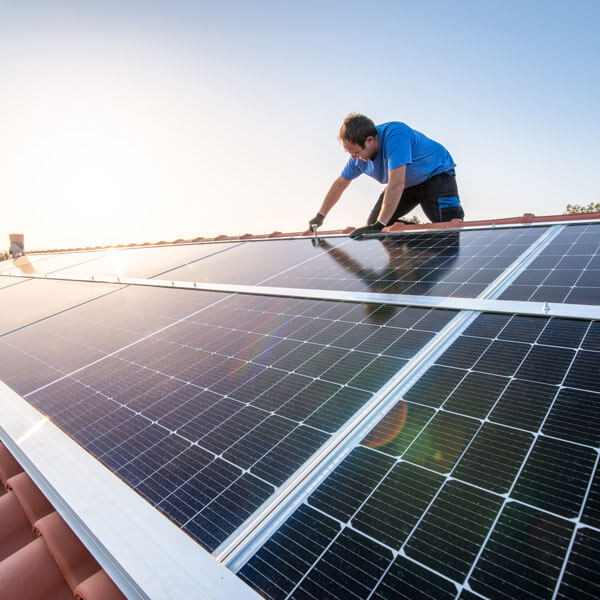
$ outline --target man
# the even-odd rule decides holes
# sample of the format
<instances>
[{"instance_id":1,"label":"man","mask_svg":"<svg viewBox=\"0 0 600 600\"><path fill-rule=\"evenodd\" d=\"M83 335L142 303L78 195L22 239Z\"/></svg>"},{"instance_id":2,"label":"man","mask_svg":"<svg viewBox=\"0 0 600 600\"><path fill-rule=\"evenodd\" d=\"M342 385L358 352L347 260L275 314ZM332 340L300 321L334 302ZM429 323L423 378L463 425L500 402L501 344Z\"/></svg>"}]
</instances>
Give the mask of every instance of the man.
<instances>
[{"instance_id":1,"label":"man","mask_svg":"<svg viewBox=\"0 0 600 600\"><path fill-rule=\"evenodd\" d=\"M399 220L419 204L431 222L449 221L453 219L461 219L465 216L459 200L454 171L455 163L447 150L440 144L400 122L389 122L376 126L367 116L353 113L346 117L339 133L339 138L345 151L351 155L340 176L333 182L316 216L309 221L309 228L321 226L326 215L337 202L352 180L364 173L387 185L368 217L367 226L356 229L350 237L359 238L366 234L379 232L385 227Z\"/></svg>"}]
</instances>

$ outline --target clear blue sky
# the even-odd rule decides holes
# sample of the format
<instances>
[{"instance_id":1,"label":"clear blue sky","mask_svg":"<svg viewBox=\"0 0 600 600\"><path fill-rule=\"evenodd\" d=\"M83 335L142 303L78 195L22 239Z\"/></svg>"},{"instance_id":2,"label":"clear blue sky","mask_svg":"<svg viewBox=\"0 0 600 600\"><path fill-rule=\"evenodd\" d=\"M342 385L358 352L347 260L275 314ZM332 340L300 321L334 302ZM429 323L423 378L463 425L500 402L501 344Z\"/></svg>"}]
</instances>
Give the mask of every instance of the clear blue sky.
<instances>
[{"instance_id":1,"label":"clear blue sky","mask_svg":"<svg viewBox=\"0 0 600 600\"><path fill-rule=\"evenodd\" d=\"M304 230L347 159L335 137L341 122L348 112L363 112L377 122L400 119L444 144L454 156L462 200L468 219L562 213L566 204L599 201L597 172L600 161L599 2L491 1L353 2L224 2L39 1L2 2L0 25L0 196L2 200L0 250L8 247L8 232L24 232L28 249L167 240L200 236ZM354 182L329 216L324 227L361 226L382 186L364 177Z\"/></svg>"}]
</instances>

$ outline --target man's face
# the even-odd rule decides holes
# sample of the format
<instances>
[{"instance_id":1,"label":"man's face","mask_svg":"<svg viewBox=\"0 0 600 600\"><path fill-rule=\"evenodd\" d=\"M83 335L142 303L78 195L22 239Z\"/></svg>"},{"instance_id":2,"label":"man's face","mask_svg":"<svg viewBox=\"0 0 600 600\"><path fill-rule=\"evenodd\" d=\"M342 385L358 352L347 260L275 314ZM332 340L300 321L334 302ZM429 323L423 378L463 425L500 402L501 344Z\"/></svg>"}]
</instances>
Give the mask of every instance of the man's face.
<instances>
[{"instance_id":1,"label":"man's face","mask_svg":"<svg viewBox=\"0 0 600 600\"><path fill-rule=\"evenodd\" d=\"M344 150L349 153L351 157L355 159L357 158L361 160L366 161L373 159L376 155L378 151L378 142L376 138L370 135L365 141L364 148L357 144L344 140L343 143Z\"/></svg>"}]
</instances>

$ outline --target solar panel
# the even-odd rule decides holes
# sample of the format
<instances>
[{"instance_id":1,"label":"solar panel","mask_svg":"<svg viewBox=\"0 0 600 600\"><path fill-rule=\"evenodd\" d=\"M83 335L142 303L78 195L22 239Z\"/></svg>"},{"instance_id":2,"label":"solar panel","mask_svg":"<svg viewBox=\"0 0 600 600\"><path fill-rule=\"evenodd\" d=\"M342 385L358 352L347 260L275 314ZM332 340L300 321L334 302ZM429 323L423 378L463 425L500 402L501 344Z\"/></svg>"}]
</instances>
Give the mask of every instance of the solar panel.
<instances>
[{"instance_id":1,"label":"solar panel","mask_svg":"<svg viewBox=\"0 0 600 600\"><path fill-rule=\"evenodd\" d=\"M467 297L476 297L518 257L548 229L536 228L509 230L456 231L403 234L361 241L357 243L344 238L320 238L317 243L311 239L248 242L225 253L166 273L160 276L175 280L231 283L314 289L437 295Z\"/></svg>"},{"instance_id":2,"label":"solar panel","mask_svg":"<svg viewBox=\"0 0 600 600\"><path fill-rule=\"evenodd\" d=\"M240 284L256 285L273 276L274 273L285 271L307 261L312 261L323 254L326 250L309 239L275 239L259 241L245 242L224 253L217 254L199 262L186 265L162 274L160 277L179 281L226 282ZM330 238L328 242L333 248L349 244L348 238Z\"/></svg>"},{"instance_id":3,"label":"solar panel","mask_svg":"<svg viewBox=\"0 0 600 600\"><path fill-rule=\"evenodd\" d=\"M140 285L118 286L88 282L0 277L3 313L0 317L0 377L131 489L157 508L174 530L182 530L266 598L572 598L600 596L592 563L597 560L600 495L597 371L600 366L600 320L590 306L562 310L545 291L564 287L566 302L588 304L595 274L597 224L415 232L359 241L340 237L212 243L39 257L27 264L33 277L56 267L58 275L84 279L90 276L155 277L160 280L244 284L243 294ZM431 296L430 308L392 303L363 303L358 291ZM552 313L578 318L545 317L541 306L487 301L496 296L550 302ZM442 309L437 295L460 300L452 308L506 311L476 313ZM331 289L344 301L325 299ZM297 288L315 290L299 299ZM539 295L525 295L527 285Z\"/></svg>"},{"instance_id":4,"label":"solar panel","mask_svg":"<svg viewBox=\"0 0 600 600\"><path fill-rule=\"evenodd\" d=\"M317 597L335 589L334 597L418 597L433 589L436 597L534 598L598 596L596 569L586 570L597 538L598 510L598 405L600 388L591 374L597 372L597 343L598 322L545 318L530 319L535 329L521 330L522 317L482 313L438 359L393 408L244 565L237 574L267 598ZM301 529L318 517L332 531L326 545L301 569L291 569L299 556L306 562L310 541L299 537ZM356 570L356 577L366 579L377 564L377 574L364 594L357 593L349 574ZM497 361L486 360L486 351L495 353Z\"/></svg>"},{"instance_id":5,"label":"solar panel","mask_svg":"<svg viewBox=\"0 0 600 600\"><path fill-rule=\"evenodd\" d=\"M87 252L70 252L54 254L27 254L16 259L0 264L0 273L15 275L35 275L52 273L60 269L77 265L81 269L86 269L85 265L100 259L107 254L105 251L91 251Z\"/></svg>"},{"instance_id":6,"label":"solar panel","mask_svg":"<svg viewBox=\"0 0 600 600\"><path fill-rule=\"evenodd\" d=\"M61 276L74 276L78 275L100 277L125 277L150 278L183 265L197 261L213 254L217 254L237 245L237 243L220 242L170 246L165 246L142 248L126 248L108 251L94 260L59 269L55 265L53 271ZM46 268L46 263L38 265L38 270Z\"/></svg>"},{"instance_id":7,"label":"solar panel","mask_svg":"<svg viewBox=\"0 0 600 600\"><path fill-rule=\"evenodd\" d=\"M513 283L499 298L510 300L525 300L600 305L600 224L587 224L585 225L570 225L565 228Z\"/></svg>"},{"instance_id":8,"label":"solar panel","mask_svg":"<svg viewBox=\"0 0 600 600\"><path fill-rule=\"evenodd\" d=\"M32 280L9 280L13 285L2 288L2 309L0 313L0 336L6 333L91 300L98 297L112 292L118 288L117 286L102 284L83 284L76 282L72 282Z\"/></svg>"},{"instance_id":9,"label":"solar panel","mask_svg":"<svg viewBox=\"0 0 600 600\"><path fill-rule=\"evenodd\" d=\"M21 283L23 283L28 280L22 279L11 279L7 277L1 277L0 275L0 289L1 289L15 285Z\"/></svg>"},{"instance_id":10,"label":"solar panel","mask_svg":"<svg viewBox=\"0 0 600 600\"><path fill-rule=\"evenodd\" d=\"M292 299L226 295L203 292L130 287L2 338L0 356L14 355L18 358L1 362L0 375L32 404L205 547L213 550L259 506L416 353L454 316L455 312L395 308ZM378 322L378 311L385 316L386 334L370 342L384 326ZM393 322L407 311L401 326Z\"/></svg>"},{"instance_id":11,"label":"solar panel","mask_svg":"<svg viewBox=\"0 0 600 600\"><path fill-rule=\"evenodd\" d=\"M467 231L447 231L397 235L351 243L338 247L332 247L327 239L321 240L321 246L327 253L312 260L268 279L264 283L276 286L410 294L467 297L476 297L534 242L545 232L545 228L538 229Z\"/></svg>"}]
</instances>

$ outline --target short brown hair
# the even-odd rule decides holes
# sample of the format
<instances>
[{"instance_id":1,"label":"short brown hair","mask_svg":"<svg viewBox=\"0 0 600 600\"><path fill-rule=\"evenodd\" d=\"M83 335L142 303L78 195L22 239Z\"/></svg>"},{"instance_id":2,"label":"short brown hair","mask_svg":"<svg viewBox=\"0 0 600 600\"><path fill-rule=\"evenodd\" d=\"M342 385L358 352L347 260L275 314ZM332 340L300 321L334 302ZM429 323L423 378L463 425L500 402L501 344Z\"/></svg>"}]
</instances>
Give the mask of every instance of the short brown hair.
<instances>
[{"instance_id":1,"label":"short brown hair","mask_svg":"<svg viewBox=\"0 0 600 600\"><path fill-rule=\"evenodd\" d=\"M350 113L345 119L340 129L338 136L340 140L360 145L364 149L366 139L371 136L377 138L377 130L373 121L364 115L357 113Z\"/></svg>"}]
</instances>

